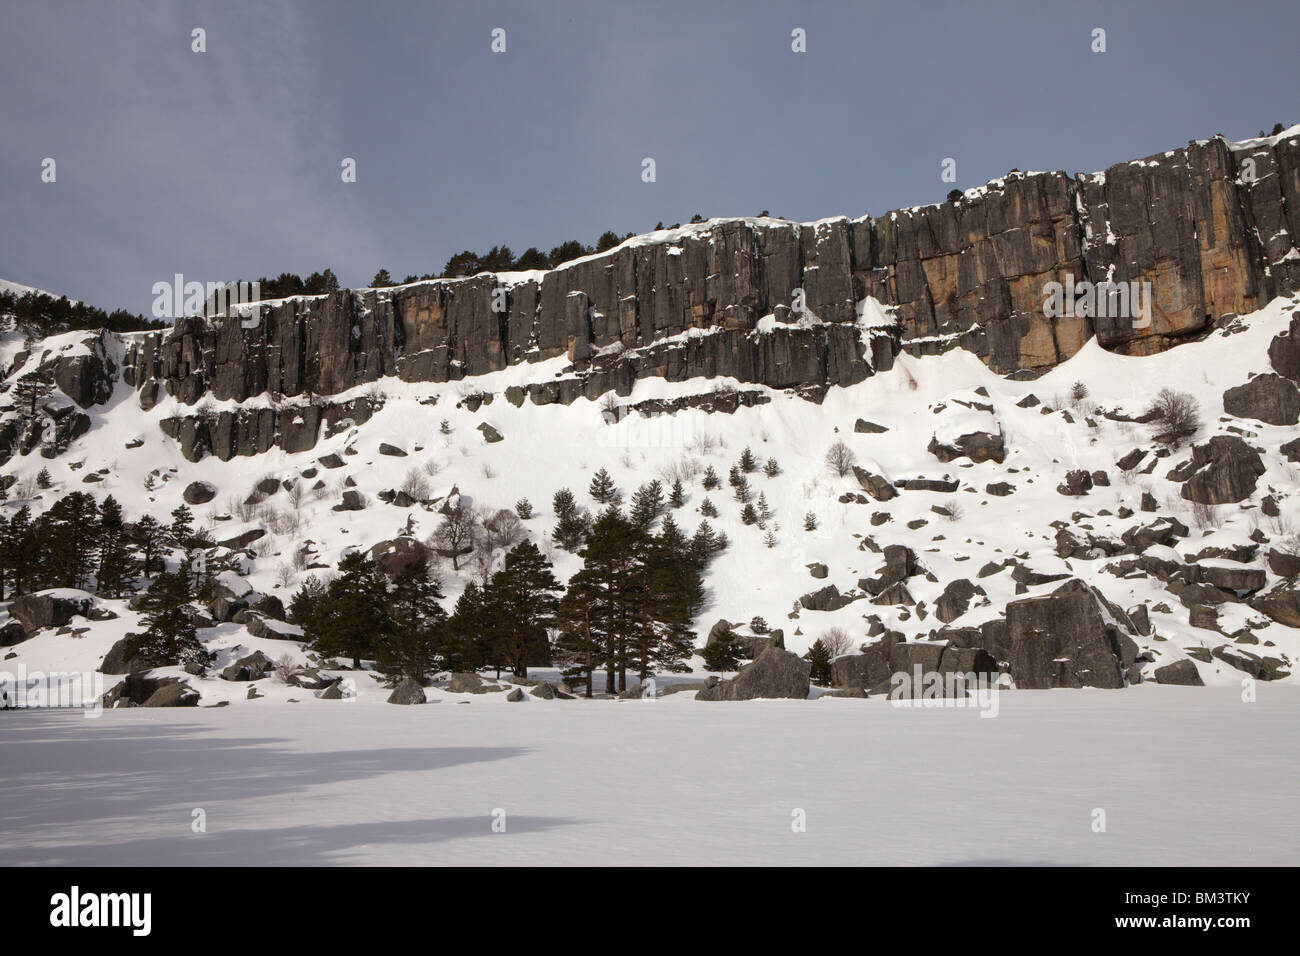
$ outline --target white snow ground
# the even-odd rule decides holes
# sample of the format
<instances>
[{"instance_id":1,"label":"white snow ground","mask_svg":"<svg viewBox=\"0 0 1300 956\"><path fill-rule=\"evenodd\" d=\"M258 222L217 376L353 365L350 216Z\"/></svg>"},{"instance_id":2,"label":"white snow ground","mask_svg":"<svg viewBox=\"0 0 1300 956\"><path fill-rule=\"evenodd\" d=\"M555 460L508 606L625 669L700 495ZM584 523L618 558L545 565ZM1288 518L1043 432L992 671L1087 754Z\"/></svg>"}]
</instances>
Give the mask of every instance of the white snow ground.
<instances>
[{"instance_id":1,"label":"white snow ground","mask_svg":"<svg viewBox=\"0 0 1300 956\"><path fill-rule=\"evenodd\" d=\"M1257 702L1244 704L1234 688L1143 687L1141 691L1020 691L1001 694L997 718L984 720L975 709L897 709L884 699L707 703L683 694L651 701L504 701L499 693L462 703L444 695L421 707L388 707L379 693L346 703L261 708L117 710L92 720L68 711L6 713L0 759L10 771L0 777L0 865L645 864L856 864L1293 865L1300 857L1300 836L1291 822L1300 799L1295 728L1300 689L1261 683ZM195 807L206 813L206 833L191 831ZM492 832L493 811L505 810L505 833ZM806 813L806 833L791 829L796 808ZM1105 811L1106 832L1093 832L1096 809Z\"/></svg>"}]
</instances>

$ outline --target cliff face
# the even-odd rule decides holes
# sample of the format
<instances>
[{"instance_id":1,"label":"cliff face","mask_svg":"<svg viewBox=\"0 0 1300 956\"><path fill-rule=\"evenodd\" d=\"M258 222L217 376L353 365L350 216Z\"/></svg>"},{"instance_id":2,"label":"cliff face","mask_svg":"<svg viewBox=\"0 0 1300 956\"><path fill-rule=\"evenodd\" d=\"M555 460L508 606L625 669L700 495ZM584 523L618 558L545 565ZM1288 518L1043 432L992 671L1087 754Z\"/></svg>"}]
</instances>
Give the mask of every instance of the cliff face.
<instances>
[{"instance_id":1,"label":"cliff face","mask_svg":"<svg viewBox=\"0 0 1300 956\"><path fill-rule=\"evenodd\" d=\"M542 371L510 400L546 403L629 391L636 379L653 375L672 380L726 376L818 397L831 385L850 385L890 365L900 350L920 355L963 346L1000 373L1033 376L1070 357L1094 334L1105 347L1131 354L1150 354L1203 331L1220 315L1250 311L1300 286L1300 127L1280 136L1234 144L1218 137L1093 174L1017 173L966 193L962 200L889 213L881 218L835 219L806 225L766 219L721 220L638 237L611 251L543 272L433 281L390 289L348 291L265 304L255 328L230 320L185 319L171 332L138 338L126 349L126 376L148 408L164 390L189 404L204 398L243 400L262 393L328 396L391 374L407 381L444 382L565 355L565 372ZM1129 318L1044 315L1045 283L1083 280L1151 283L1151 320L1140 328ZM273 440L273 425L262 423L256 445ZM796 290L802 290L807 312L797 313Z\"/></svg>"}]
</instances>

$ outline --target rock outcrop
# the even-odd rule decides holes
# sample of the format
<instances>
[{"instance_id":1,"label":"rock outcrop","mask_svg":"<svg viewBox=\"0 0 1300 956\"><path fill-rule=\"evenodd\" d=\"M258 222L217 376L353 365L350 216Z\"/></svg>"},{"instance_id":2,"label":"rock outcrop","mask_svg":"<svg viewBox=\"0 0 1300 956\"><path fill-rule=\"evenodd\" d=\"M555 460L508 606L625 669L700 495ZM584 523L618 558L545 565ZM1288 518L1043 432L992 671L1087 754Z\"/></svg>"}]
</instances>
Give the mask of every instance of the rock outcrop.
<instances>
[{"instance_id":1,"label":"rock outcrop","mask_svg":"<svg viewBox=\"0 0 1300 956\"><path fill-rule=\"evenodd\" d=\"M280 447L290 450L312 447L324 422L360 421L359 410L332 404L327 397L389 375L408 381L444 382L559 357L565 369L513 387L511 401L544 404L630 391L635 380L728 377L819 398L830 385L850 385L891 366L900 350L919 355L966 347L999 373L1039 373L1070 357L1091 337L1117 352L1147 354L1207 331L1218 316L1252 311L1276 295L1300 289L1300 262L1293 240L1300 230L1300 137L1278 136L1236 145L1218 137L1089 175L1015 172L952 201L868 217L803 224L771 219L719 220L653 233L543 272L493 274L293 298L250 307L239 317L181 320L172 331L127 336L123 376L150 408L164 391L186 404L273 395L286 405L171 418L163 427L184 446L226 457ZM1152 284L1146 316L1046 315L1046 283L1102 279ZM97 373L63 374L78 400L98 397ZM1291 360L1284 341L1275 358L1285 375ZM1238 175L1248 159L1255 174Z\"/></svg>"}]
</instances>

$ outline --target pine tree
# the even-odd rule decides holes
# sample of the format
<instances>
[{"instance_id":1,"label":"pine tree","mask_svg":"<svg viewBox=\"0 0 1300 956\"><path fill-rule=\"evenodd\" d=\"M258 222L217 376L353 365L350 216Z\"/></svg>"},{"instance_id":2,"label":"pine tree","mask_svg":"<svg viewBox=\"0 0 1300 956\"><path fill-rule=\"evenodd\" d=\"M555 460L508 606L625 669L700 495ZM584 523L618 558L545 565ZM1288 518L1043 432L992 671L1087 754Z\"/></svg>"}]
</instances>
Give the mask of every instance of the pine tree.
<instances>
[{"instance_id":1,"label":"pine tree","mask_svg":"<svg viewBox=\"0 0 1300 956\"><path fill-rule=\"evenodd\" d=\"M757 467L757 462L750 448L746 447L742 452L738 463L741 471L746 474L754 472Z\"/></svg>"},{"instance_id":2,"label":"pine tree","mask_svg":"<svg viewBox=\"0 0 1300 956\"><path fill-rule=\"evenodd\" d=\"M445 418L441 420L439 428L440 433L445 436L450 436L453 432L453 428L449 421Z\"/></svg>"},{"instance_id":3,"label":"pine tree","mask_svg":"<svg viewBox=\"0 0 1300 956\"><path fill-rule=\"evenodd\" d=\"M594 475L589 487L589 495L598 503L604 505L614 504L621 500L621 493L614 484L613 480L605 468L601 468Z\"/></svg>"},{"instance_id":4,"label":"pine tree","mask_svg":"<svg viewBox=\"0 0 1300 956\"><path fill-rule=\"evenodd\" d=\"M131 543L139 553L142 572L146 575L162 568L162 557L168 545L169 533L152 515L145 515L131 527Z\"/></svg>"},{"instance_id":5,"label":"pine tree","mask_svg":"<svg viewBox=\"0 0 1300 956\"><path fill-rule=\"evenodd\" d=\"M772 513L767 501L765 494L761 492L758 501L758 508L757 510L759 527L765 529L767 522L772 518Z\"/></svg>"},{"instance_id":6,"label":"pine tree","mask_svg":"<svg viewBox=\"0 0 1300 956\"><path fill-rule=\"evenodd\" d=\"M713 466L709 464L706 468L703 475L703 488L706 490L712 490L720 487L721 482Z\"/></svg>"},{"instance_id":7,"label":"pine tree","mask_svg":"<svg viewBox=\"0 0 1300 956\"><path fill-rule=\"evenodd\" d=\"M719 513L716 507L709 498L706 497L701 504L700 509L700 513L707 518L717 518Z\"/></svg>"},{"instance_id":8,"label":"pine tree","mask_svg":"<svg viewBox=\"0 0 1300 956\"><path fill-rule=\"evenodd\" d=\"M732 631L728 631L715 637L712 643L708 644L701 653L706 669L724 674L738 669L742 659L738 636Z\"/></svg>"},{"instance_id":9,"label":"pine tree","mask_svg":"<svg viewBox=\"0 0 1300 956\"><path fill-rule=\"evenodd\" d=\"M748 503L750 498L751 492L748 480L743 476L739 476L734 486L734 497L736 501L743 503Z\"/></svg>"},{"instance_id":10,"label":"pine tree","mask_svg":"<svg viewBox=\"0 0 1300 956\"><path fill-rule=\"evenodd\" d=\"M50 585L71 588L86 588L95 570L98 547L99 512L93 496L83 492L73 492L59 499L35 524L35 533L41 544L40 564L42 575Z\"/></svg>"},{"instance_id":11,"label":"pine tree","mask_svg":"<svg viewBox=\"0 0 1300 956\"><path fill-rule=\"evenodd\" d=\"M819 637L813 644L805 656L811 665L810 681L820 686L827 686L832 682L831 659L827 647Z\"/></svg>"},{"instance_id":12,"label":"pine tree","mask_svg":"<svg viewBox=\"0 0 1300 956\"><path fill-rule=\"evenodd\" d=\"M486 603L491 608L494 621L493 631L499 656L516 676L526 677L529 652L536 645L539 634L544 643L546 630L553 621L558 601L557 595L564 589L552 572L552 564L531 541L522 541L506 554L502 569L494 574L485 592Z\"/></svg>"},{"instance_id":13,"label":"pine tree","mask_svg":"<svg viewBox=\"0 0 1300 956\"><path fill-rule=\"evenodd\" d=\"M631 518L632 522L639 528L643 530L649 530L664 509L664 500L661 483L657 478L639 487L632 497Z\"/></svg>"},{"instance_id":14,"label":"pine tree","mask_svg":"<svg viewBox=\"0 0 1300 956\"><path fill-rule=\"evenodd\" d=\"M100 593L110 598L118 598L135 589L136 560L133 555L128 526L124 520L122 510L115 498L110 495L102 502L99 512L99 535L97 563L97 586Z\"/></svg>"},{"instance_id":15,"label":"pine tree","mask_svg":"<svg viewBox=\"0 0 1300 956\"><path fill-rule=\"evenodd\" d=\"M345 556L338 565L339 575L329 583L313 623L315 629L307 634L318 652L325 656L340 656L351 657L353 669L360 669L361 658L370 654L389 623L387 612L387 584L373 560L357 551Z\"/></svg>"},{"instance_id":16,"label":"pine tree","mask_svg":"<svg viewBox=\"0 0 1300 956\"><path fill-rule=\"evenodd\" d=\"M184 549L190 547L190 542L194 535L193 522L193 513L187 504L182 504L171 512L172 522L170 526L170 541L174 546Z\"/></svg>"},{"instance_id":17,"label":"pine tree","mask_svg":"<svg viewBox=\"0 0 1300 956\"><path fill-rule=\"evenodd\" d=\"M560 488L553 497L553 510L558 520L551 537L559 547L567 551L576 552L582 545L590 529L587 519L578 513L577 506L572 492L565 488Z\"/></svg>"},{"instance_id":18,"label":"pine tree","mask_svg":"<svg viewBox=\"0 0 1300 956\"><path fill-rule=\"evenodd\" d=\"M781 469L776 459L774 458L769 458L764 467L764 472L767 477L775 477L781 473Z\"/></svg>"},{"instance_id":19,"label":"pine tree","mask_svg":"<svg viewBox=\"0 0 1300 956\"><path fill-rule=\"evenodd\" d=\"M34 417L39 407L53 392L55 385L52 365L39 368L20 377L13 387L12 394L16 406L29 416Z\"/></svg>"},{"instance_id":20,"label":"pine tree","mask_svg":"<svg viewBox=\"0 0 1300 956\"><path fill-rule=\"evenodd\" d=\"M37 487L43 490L47 490L51 488L52 484L52 477L48 469L43 467L36 477L36 481Z\"/></svg>"},{"instance_id":21,"label":"pine tree","mask_svg":"<svg viewBox=\"0 0 1300 956\"><path fill-rule=\"evenodd\" d=\"M742 510L740 517L743 524L748 525L754 525L758 523L758 515L752 503L747 503Z\"/></svg>"},{"instance_id":22,"label":"pine tree","mask_svg":"<svg viewBox=\"0 0 1300 956\"><path fill-rule=\"evenodd\" d=\"M673 483L668 501L671 508L676 509L680 508L684 505L686 500L685 492L681 478L676 478Z\"/></svg>"},{"instance_id":23,"label":"pine tree","mask_svg":"<svg viewBox=\"0 0 1300 956\"><path fill-rule=\"evenodd\" d=\"M213 658L198 639L195 624L188 605L193 598L192 585L188 567L183 563L176 572L162 572L152 583L140 602L141 621L146 627L145 632L135 637L128 648L129 656L138 657L152 666L161 666L192 663L206 666Z\"/></svg>"},{"instance_id":24,"label":"pine tree","mask_svg":"<svg viewBox=\"0 0 1300 956\"><path fill-rule=\"evenodd\" d=\"M499 663L493 656L496 651L491 642L489 611L485 603L484 594L477 582L470 581L458 599L446 627L447 636L443 655L445 668L455 671L474 671L490 663Z\"/></svg>"},{"instance_id":25,"label":"pine tree","mask_svg":"<svg viewBox=\"0 0 1300 956\"><path fill-rule=\"evenodd\" d=\"M28 506L23 505L7 523L0 537L0 562L7 574L12 596L18 596L30 588L26 587L39 575L38 561L40 550L40 545Z\"/></svg>"},{"instance_id":26,"label":"pine tree","mask_svg":"<svg viewBox=\"0 0 1300 956\"><path fill-rule=\"evenodd\" d=\"M388 621L386 626L378 630L375 646L377 664L391 686L408 677L422 684L437 666L440 646L443 642L447 616L440 603L443 596L439 582L431 576L427 559L419 558L403 565L394 576L387 603Z\"/></svg>"},{"instance_id":27,"label":"pine tree","mask_svg":"<svg viewBox=\"0 0 1300 956\"><path fill-rule=\"evenodd\" d=\"M515 503L515 512L521 520L528 520L533 516L534 510L528 498L524 497Z\"/></svg>"},{"instance_id":28,"label":"pine tree","mask_svg":"<svg viewBox=\"0 0 1300 956\"><path fill-rule=\"evenodd\" d=\"M812 511L806 513L803 526L805 531L815 531L818 526L818 522L816 514Z\"/></svg>"}]
</instances>

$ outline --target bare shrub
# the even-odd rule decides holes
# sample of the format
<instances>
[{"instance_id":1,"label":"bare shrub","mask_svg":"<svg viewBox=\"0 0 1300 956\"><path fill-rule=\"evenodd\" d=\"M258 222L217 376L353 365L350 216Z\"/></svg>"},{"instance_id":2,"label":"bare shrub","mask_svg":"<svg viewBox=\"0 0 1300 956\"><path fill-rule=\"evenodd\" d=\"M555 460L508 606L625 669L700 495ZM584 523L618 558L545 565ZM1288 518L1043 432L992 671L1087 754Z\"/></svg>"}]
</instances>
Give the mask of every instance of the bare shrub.
<instances>
[{"instance_id":1,"label":"bare shrub","mask_svg":"<svg viewBox=\"0 0 1300 956\"><path fill-rule=\"evenodd\" d=\"M853 639L847 630L842 627L833 627L821 633L819 638L828 651L831 659L851 653L854 645Z\"/></svg>"},{"instance_id":2,"label":"bare shrub","mask_svg":"<svg viewBox=\"0 0 1300 956\"><path fill-rule=\"evenodd\" d=\"M293 678L297 676L301 671L300 665L288 654L284 654L275 661L275 665L274 672L276 679L285 684L289 684Z\"/></svg>"},{"instance_id":3,"label":"bare shrub","mask_svg":"<svg viewBox=\"0 0 1300 956\"><path fill-rule=\"evenodd\" d=\"M1164 387L1148 408L1147 414L1151 416L1152 436L1153 440L1168 444L1176 448L1191 440L1201 428L1200 411L1196 398L1187 393Z\"/></svg>"},{"instance_id":4,"label":"bare shrub","mask_svg":"<svg viewBox=\"0 0 1300 956\"><path fill-rule=\"evenodd\" d=\"M400 489L405 494L414 500L423 501L427 500L431 494L430 484L418 468L412 467L406 474Z\"/></svg>"},{"instance_id":5,"label":"bare shrub","mask_svg":"<svg viewBox=\"0 0 1300 956\"><path fill-rule=\"evenodd\" d=\"M840 440L832 444L825 457L825 461L828 468L839 477L843 477L850 473L856 461L856 456L846 443Z\"/></svg>"},{"instance_id":6,"label":"bare shrub","mask_svg":"<svg viewBox=\"0 0 1300 956\"><path fill-rule=\"evenodd\" d=\"M484 517L482 523L484 542L489 549L510 549L524 539L525 533L522 521L517 513L508 509L500 509Z\"/></svg>"},{"instance_id":7,"label":"bare shrub","mask_svg":"<svg viewBox=\"0 0 1300 956\"><path fill-rule=\"evenodd\" d=\"M496 477L496 473L488 462L483 462L481 468L482 476L486 479L491 479Z\"/></svg>"},{"instance_id":8,"label":"bare shrub","mask_svg":"<svg viewBox=\"0 0 1300 956\"><path fill-rule=\"evenodd\" d=\"M442 463L436 459L431 458L424 463L423 468L424 473L431 477L435 476L440 473L443 467Z\"/></svg>"},{"instance_id":9,"label":"bare shrub","mask_svg":"<svg viewBox=\"0 0 1300 956\"><path fill-rule=\"evenodd\" d=\"M949 521L954 522L958 521L965 515L965 510L961 503L954 499L950 499L942 506L945 512L943 516Z\"/></svg>"},{"instance_id":10,"label":"bare shrub","mask_svg":"<svg viewBox=\"0 0 1300 956\"><path fill-rule=\"evenodd\" d=\"M276 578L277 585L282 588L288 588L292 585L295 578L295 570L292 564L288 562L284 562L277 567Z\"/></svg>"},{"instance_id":11,"label":"bare shrub","mask_svg":"<svg viewBox=\"0 0 1300 956\"><path fill-rule=\"evenodd\" d=\"M703 469L700 461L696 458L689 456L670 463L661 468L659 474L664 484L670 486L676 481L680 481L685 485L689 485L699 476Z\"/></svg>"}]
</instances>

